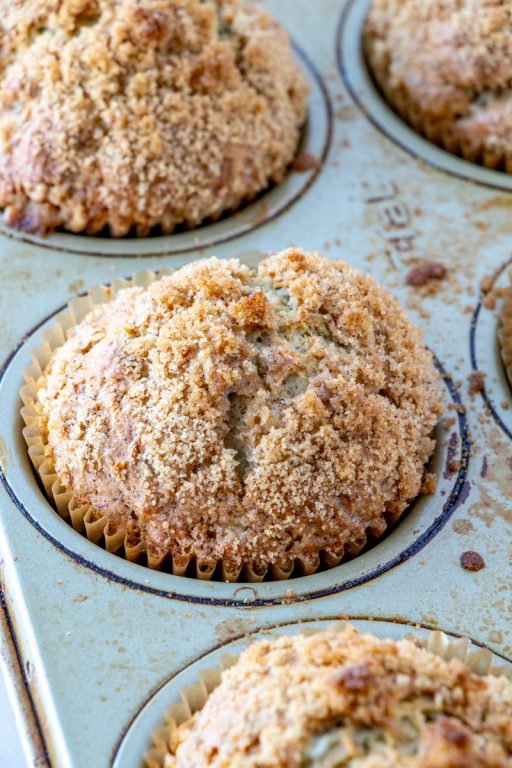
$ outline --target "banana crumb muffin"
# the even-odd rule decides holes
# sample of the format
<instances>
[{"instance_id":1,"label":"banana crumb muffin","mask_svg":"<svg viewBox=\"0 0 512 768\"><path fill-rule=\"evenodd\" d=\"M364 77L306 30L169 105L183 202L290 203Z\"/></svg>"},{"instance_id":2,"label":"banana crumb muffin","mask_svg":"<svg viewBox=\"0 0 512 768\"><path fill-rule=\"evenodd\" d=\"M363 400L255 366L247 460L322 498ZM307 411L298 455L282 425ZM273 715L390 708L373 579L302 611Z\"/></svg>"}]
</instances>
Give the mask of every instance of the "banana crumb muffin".
<instances>
[{"instance_id":1,"label":"banana crumb muffin","mask_svg":"<svg viewBox=\"0 0 512 768\"><path fill-rule=\"evenodd\" d=\"M512 683L503 676L478 676L457 659L446 661L408 640L392 641L359 634L351 627L342 632L331 630L307 636L286 637L254 643L241 656L235 666L223 672L221 684L210 695L203 709L182 725L176 732L174 755L165 757L165 768L390 768L510 768L512 764Z\"/></svg>"},{"instance_id":2,"label":"banana crumb muffin","mask_svg":"<svg viewBox=\"0 0 512 768\"><path fill-rule=\"evenodd\" d=\"M438 374L420 336L393 299L371 280L344 265L292 248L267 259L255 270L234 261L208 260L190 264L148 287L123 290L115 299L94 309L72 332L65 344L57 349L38 386L39 422L45 438L48 464L79 504L89 504L95 519L106 516L110 532L125 529L129 540L142 542L152 567L161 567L167 555L180 562L192 558L209 568L221 561L231 574L245 565L261 575L272 565L287 573L298 563L306 572L317 569L322 554L327 564L336 564L344 553L357 554L369 537L379 537L419 493L425 466L433 449L432 431L443 408Z\"/></svg>"},{"instance_id":3,"label":"banana crumb muffin","mask_svg":"<svg viewBox=\"0 0 512 768\"><path fill-rule=\"evenodd\" d=\"M371 71L391 106L418 131L453 153L461 154L468 160L512 172L512 0L373 0L364 32L364 43Z\"/></svg>"},{"instance_id":4,"label":"banana crumb muffin","mask_svg":"<svg viewBox=\"0 0 512 768\"><path fill-rule=\"evenodd\" d=\"M112 236L124 236L131 230L141 237L156 227L169 234L179 225L191 228L233 210L274 182L280 182L295 154L306 113L307 85L293 56L284 30L254 3L239 0L7 0L0 23L0 204L8 224L26 231L47 233L59 228L92 234L108 229Z\"/></svg>"}]
</instances>

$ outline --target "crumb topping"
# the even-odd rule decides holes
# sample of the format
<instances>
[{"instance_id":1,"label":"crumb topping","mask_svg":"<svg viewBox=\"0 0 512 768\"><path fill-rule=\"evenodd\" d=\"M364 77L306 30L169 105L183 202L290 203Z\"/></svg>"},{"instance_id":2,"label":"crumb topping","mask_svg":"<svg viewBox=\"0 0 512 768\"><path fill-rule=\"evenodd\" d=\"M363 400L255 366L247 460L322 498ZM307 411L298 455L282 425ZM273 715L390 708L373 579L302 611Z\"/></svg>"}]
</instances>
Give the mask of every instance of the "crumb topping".
<instances>
[{"instance_id":1,"label":"crumb topping","mask_svg":"<svg viewBox=\"0 0 512 768\"><path fill-rule=\"evenodd\" d=\"M80 503L90 504L96 518L107 515L111 529L131 529L157 560L168 554L238 567L244 562L264 570L270 564L315 566L321 553L336 556L360 550L368 536L379 537L419 493L425 466L434 446L432 431L442 410L439 376L418 332L392 298L371 280L343 264L292 248L263 261L256 271L235 261L209 260L188 265L146 288L122 290L115 299L94 309L72 332L67 342L57 350L39 385L38 400L42 428L48 440L48 462Z\"/></svg>"},{"instance_id":2,"label":"crumb topping","mask_svg":"<svg viewBox=\"0 0 512 768\"><path fill-rule=\"evenodd\" d=\"M180 224L191 228L236 208L273 182L280 182L295 153L306 111L307 85L292 54L286 33L258 4L238 0L10 0L4 4L0 28L0 203L8 223L24 230L45 233L61 226L73 232L97 233L106 228L116 237L132 231L144 236L157 226L166 234Z\"/></svg>"},{"instance_id":3,"label":"crumb topping","mask_svg":"<svg viewBox=\"0 0 512 768\"><path fill-rule=\"evenodd\" d=\"M383 640L348 629L342 632L329 630L309 636L282 637L251 644L234 666L223 673L220 685L210 695L203 709L177 729L174 754L166 757L165 768L325 768L508 768L512 765L512 683L503 676L477 676L457 659L447 661L407 641Z\"/></svg>"},{"instance_id":4,"label":"crumb topping","mask_svg":"<svg viewBox=\"0 0 512 768\"><path fill-rule=\"evenodd\" d=\"M420 123L435 123L448 135L475 146L482 144L484 148L497 153L512 153L512 2L508 0L373 0L365 31L365 46L374 75L392 103L407 102Z\"/></svg>"}]
</instances>

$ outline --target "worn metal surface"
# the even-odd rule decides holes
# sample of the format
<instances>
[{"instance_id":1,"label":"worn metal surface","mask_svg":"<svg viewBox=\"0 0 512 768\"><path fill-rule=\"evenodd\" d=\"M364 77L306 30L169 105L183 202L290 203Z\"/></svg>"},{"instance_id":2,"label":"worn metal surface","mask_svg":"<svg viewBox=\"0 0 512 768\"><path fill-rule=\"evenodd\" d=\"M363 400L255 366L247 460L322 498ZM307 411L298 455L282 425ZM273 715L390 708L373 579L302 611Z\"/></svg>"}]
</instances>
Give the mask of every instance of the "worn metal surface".
<instances>
[{"instance_id":1,"label":"worn metal surface","mask_svg":"<svg viewBox=\"0 0 512 768\"><path fill-rule=\"evenodd\" d=\"M307 149L323 160L316 174L291 174L286 183L255 203L242 214L194 233L141 241L99 241L63 234L42 242L1 230L1 346L5 360L0 383L0 458L2 467L0 533L2 582L40 728L53 766L104 768L111 765L127 727L153 692L199 657L234 638L272 625L343 616L398 621L470 636L505 657L512 657L511 533L512 395L504 376L496 343L497 318L488 292L482 299L479 282L506 284L506 265L511 257L511 177L474 167L433 148L399 123L380 102L363 69L358 38L367 0L265 0L264 5L283 21L311 64L304 64L313 86L310 124L305 139ZM286 582L255 585L209 583L152 572L107 553L85 540L58 517L40 491L30 466L21 433L18 390L42 323L68 300L90 286L141 270L180 265L201 255L256 257L292 244L318 250L367 271L399 298L414 322L420 324L445 376L447 410L432 468L440 479L436 493L415 503L406 518L376 547L331 571ZM418 258L445 263L449 275L431 292L406 286L405 277ZM477 550L487 565L477 574L462 570L459 561L464 550ZM486 372L484 393L468 394L468 375L477 368ZM137 764L124 762L121 750L115 767Z\"/></svg>"}]
</instances>

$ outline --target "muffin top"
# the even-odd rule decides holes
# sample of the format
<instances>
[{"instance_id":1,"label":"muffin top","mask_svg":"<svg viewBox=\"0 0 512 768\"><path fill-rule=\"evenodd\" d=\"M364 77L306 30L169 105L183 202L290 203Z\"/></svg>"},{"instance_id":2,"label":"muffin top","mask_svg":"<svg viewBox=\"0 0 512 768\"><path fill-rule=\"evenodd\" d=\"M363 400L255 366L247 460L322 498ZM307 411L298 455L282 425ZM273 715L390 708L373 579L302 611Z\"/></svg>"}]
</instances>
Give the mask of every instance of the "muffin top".
<instances>
[{"instance_id":1,"label":"muffin top","mask_svg":"<svg viewBox=\"0 0 512 768\"><path fill-rule=\"evenodd\" d=\"M373 0L365 31L365 43L370 63L377 80L391 99L406 100L424 121L439 123L473 145L481 144L497 153L512 153L512 0Z\"/></svg>"},{"instance_id":2,"label":"muffin top","mask_svg":"<svg viewBox=\"0 0 512 768\"><path fill-rule=\"evenodd\" d=\"M106 228L116 237L132 230L143 236L156 226L168 234L178 225L194 227L242 204L273 182L280 182L296 150L306 110L307 86L292 55L285 31L254 3L237 0L5 0L0 27L0 203L8 223L24 230L45 233L60 227L76 232L96 233Z\"/></svg>"},{"instance_id":3,"label":"muffin top","mask_svg":"<svg viewBox=\"0 0 512 768\"><path fill-rule=\"evenodd\" d=\"M234 261L209 260L190 264L145 288L127 289L86 316L57 351L39 384L38 405L43 432L47 435L48 462L80 504L89 503L95 516L108 515L111 528L127 527L143 540L154 557L170 554L239 566L242 562L263 569L270 564L316 563L320 551L334 556L360 549L368 534L378 537L420 491L423 471L434 445L431 434L441 410L440 379L420 336L393 299L367 277L359 275L343 263L326 260L315 254L292 249L271 256L255 270Z\"/></svg>"},{"instance_id":4,"label":"muffin top","mask_svg":"<svg viewBox=\"0 0 512 768\"><path fill-rule=\"evenodd\" d=\"M223 673L221 683L209 697L203 709L177 729L175 755L166 757L165 768L243 768L392 768L510 768L512 761L512 683L503 676L477 676L456 658L448 662L408 640L392 641L359 634L351 626L343 631L330 630L307 636L282 637L251 644L233 667Z\"/></svg>"}]
</instances>

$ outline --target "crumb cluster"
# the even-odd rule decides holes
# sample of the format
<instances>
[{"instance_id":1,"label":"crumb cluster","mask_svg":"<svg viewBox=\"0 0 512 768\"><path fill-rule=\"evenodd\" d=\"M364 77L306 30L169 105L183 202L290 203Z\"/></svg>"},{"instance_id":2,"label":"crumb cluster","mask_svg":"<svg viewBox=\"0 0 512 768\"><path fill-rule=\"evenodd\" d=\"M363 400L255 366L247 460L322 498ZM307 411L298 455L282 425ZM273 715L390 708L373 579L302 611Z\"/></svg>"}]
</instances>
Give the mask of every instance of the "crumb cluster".
<instances>
[{"instance_id":1,"label":"crumb cluster","mask_svg":"<svg viewBox=\"0 0 512 768\"><path fill-rule=\"evenodd\" d=\"M437 262L425 262L413 267L408 273L405 281L407 285L415 287L421 287L433 280L443 280L447 274L447 270L444 264Z\"/></svg>"},{"instance_id":2,"label":"crumb cluster","mask_svg":"<svg viewBox=\"0 0 512 768\"><path fill-rule=\"evenodd\" d=\"M57 351L37 387L40 422L47 444L47 463L80 504L90 504L95 520L107 515L110 532L123 529L144 545L150 561L160 567L165 557L193 558L213 565L221 560L232 572L246 564L262 574L273 564L289 572L296 561L307 571L316 569L321 555L333 565L346 553L357 554L369 537L378 538L420 492L425 465L434 447L432 431L442 410L439 376L418 330L414 329L394 300L371 280L343 264L292 248L268 258L255 270L234 261L209 260L188 265L146 288L131 288L89 313Z\"/></svg>"},{"instance_id":3,"label":"crumb cluster","mask_svg":"<svg viewBox=\"0 0 512 768\"><path fill-rule=\"evenodd\" d=\"M504 677L478 676L457 659L447 661L409 641L381 640L349 628L342 632L331 630L308 636L283 637L252 644L241 656L236 665L223 673L220 685L210 695L203 709L182 725L175 734L173 754L165 758L165 768L356 768L509 768L512 764L512 683Z\"/></svg>"},{"instance_id":4,"label":"crumb cluster","mask_svg":"<svg viewBox=\"0 0 512 768\"><path fill-rule=\"evenodd\" d=\"M474 551L466 551L460 555L460 563L462 567L466 570L471 571L478 571L485 567L485 563L484 560L480 554Z\"/></svg>"},{"instance_id":5,"label":"crumb cluster","mask_svg":"<svg viewBox=\"0 0 512 768\"><path fill-rule=\"evenodd\" d=\"M388 100L415 128L437 143L471 160L512 172L512 1L506 0L373 0L365 30L365 47L373 74Z\"/></svg>"},{"instance_id":6,"label":"crumb cluster","mask_svg":"<svg viewBox=\"0 0 512 768\"><path fill-rule=\"evenodd\" d=\"M8 0L0 21L0 204L8 224L27 231L46 233L60 227L74 232L97 233L105 229L117 237L132 231L143 237L156 227L168 234L179 225L193 227L235 209L274 182L280 182L295 154L306 112L307 87L282 28L254 2L230 0Z\"/></svg>"}]
</instances>

